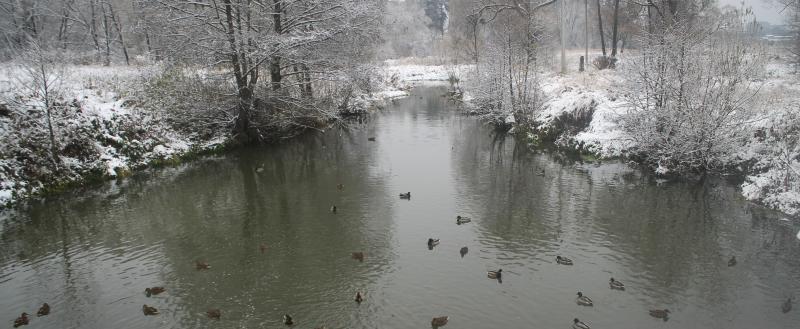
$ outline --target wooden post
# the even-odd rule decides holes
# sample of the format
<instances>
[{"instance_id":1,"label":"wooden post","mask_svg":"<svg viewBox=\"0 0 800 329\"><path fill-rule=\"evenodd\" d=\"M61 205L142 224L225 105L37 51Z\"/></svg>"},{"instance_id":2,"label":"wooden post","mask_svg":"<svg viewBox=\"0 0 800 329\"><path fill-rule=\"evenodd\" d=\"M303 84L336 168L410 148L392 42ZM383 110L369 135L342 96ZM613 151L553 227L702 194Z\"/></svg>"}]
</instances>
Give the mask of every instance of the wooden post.
<instances>
[{"instance_id":1,"label":"wooden post","mask_svg":"<svg viewBox=\"0 0 800 329\"><path fill-rule=\"evenodd\" d=\"M583 72L584 70L584 60L585 62L584 56L580 56L579 63L579 72Z\"/></svg>"}]
</instances>

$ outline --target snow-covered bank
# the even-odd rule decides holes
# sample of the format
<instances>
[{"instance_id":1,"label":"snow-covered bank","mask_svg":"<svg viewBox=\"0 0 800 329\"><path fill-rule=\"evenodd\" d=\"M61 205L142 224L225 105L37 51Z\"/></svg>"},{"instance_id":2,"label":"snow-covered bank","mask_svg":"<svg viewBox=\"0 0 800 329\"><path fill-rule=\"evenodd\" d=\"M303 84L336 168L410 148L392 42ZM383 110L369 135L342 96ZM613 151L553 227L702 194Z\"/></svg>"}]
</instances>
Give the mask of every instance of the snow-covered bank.
<instances>
[{"instance_id":1,"label":"snow-covered bank","mask_svg":"<svg viewBox=\"0 0 800 329\"><path fill-rule=\"evenodd\" d=\"M0 208L15 201L48 191L58 190L90 180L112 178L128 174L132 170L152 164L175 160L181 157L222 147L227 141L223 134L209 138L179 132L171 127L159 114L137 109L134 102L125 95L139 89L135 87L147 76L157 71L159 67L128 67L72 66L66 67L55 91L59 95L53 105L52 119L56 143L57 161L52 161L50 141L46 126L46 119L41 96L26 87L25 73L17 66L7 64L0 67L0 102L4 110L0 116L0 181Z\"/></svg>"},{"instance_id":2,"label":"snow-covered bank","mask_svg":"<svg viewBox=\"0 0 800 329\"><path fill-rule=\"evenodd\" d=\"M763 109L755 109L753 119L742 123L756 133L724 164L731 168L738 168L748 176L742 186L742 193L745 198L793 216L800 215L800 111L800 79L793 75L790 64L775 58L766 68L763 77L753 82L761 85L758 96L765 105ZM532 114L529 138L536 143L546 138L559 147L592 154L600 158L623 158L638 151L635 141L622 127L622 122L629 109L625 95L623 69L598 71L592 68L586 73L572 72L562 75L546 72L540 73L539 80L544 98L539 109ZM618 66L625 65L623 57Z\"/></svg>"}]
</instances>

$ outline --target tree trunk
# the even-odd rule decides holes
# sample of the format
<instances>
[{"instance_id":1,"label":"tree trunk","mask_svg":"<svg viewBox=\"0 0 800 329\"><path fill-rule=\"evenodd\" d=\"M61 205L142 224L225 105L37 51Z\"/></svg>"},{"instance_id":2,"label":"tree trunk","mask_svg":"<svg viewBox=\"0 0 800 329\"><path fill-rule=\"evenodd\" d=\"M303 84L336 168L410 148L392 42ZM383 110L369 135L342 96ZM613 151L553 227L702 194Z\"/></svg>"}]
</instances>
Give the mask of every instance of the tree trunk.
<instances>
[{"instance_id":1,"label":"tree trunk","mask_svg":"<svg viewBox=\"0 0 800 329\"><path fill-rule=\"evenodd\" d=\"M599 28L599 32L601 43L602 53L605 58L606 55L606 51L604 37L604 33L603 29L602 20L601 7L600 0L596 0L597 5L598 19Z\"/></svg>"},{"instance_id":2,"label":"tree trunk","mask_svg":"<svg viewBox=\"0 0 800 329\"><path fill-rule=\"evenodd\" d=\"M273 55L270 61L270 70L271 86L273 91L277 92L281 90L281 82L282 78L280 65L281 61L280 57L276 55ZM273 0L274 5L273 22L273 29L276 34L282 34L282 24L281 20L282 16L282 0Z\"/></svg>"},{"instance_id":3,"label":"tree trunk","mask_svg":"<svg viewBox=\"0 0 800 329\"><path fill-rule=\"evenodd\" d=\"M100 47L99 40L97 35L96 20L96 13L95 4L96 0L90 0L90 17L91 17L89 29L96 51L100 52Z\"/></svg>"},{"instance_id":4,"label":"tree trunk","mask_svg":"<svg viewBox=\"0 0 800 329\"><path fill-rule=\"evenodd\" d=\"M116 16L111 3L108 3L109 9L110 14L115 27L118 34L118 38L123 51L124 57L125 57L126 65L130 65L129 61L129 57L121 29L120 23Z\"/></svg>"},{"instance_id":5,"label":"tree trunk","mask_svg":"<svg viewBox=\"0 0 800 329\"><path fill-rule=\"evenodd\" d=\"M110 38L110 29L108 19L108 15L106 11L105 7L103 3L101 3L101 10L103 17L103 24L105 40L105 57L104 66L110 66L110 57L111 53L110 46L111 41Z\"/></svg>"},{"instance_id":6,"label":"tree trunk","mask_svg":"<svg viewBox=\"0 0 800 329\"><path fill-rule=\"evenodd\" d=\"M239 102L236 113L233 131L235 138L241 142L250 142L253 138L250 125L250 112L252 105L252 91L247 81L247 72L242 71L239 55L240 54L236 40L236 32L234 22L233 7L230 0L223 0L224 6L226 25L226 32L230 49L230 58L235 80Z\"/></svg>"},{"instance_id":7,"label":"tree trunk","mask_svg":"<svg viewBox=\"0 0 800 329\"><path fill-rule=\"evenodd\" d=\"M617 52L618 20L619 0L615 0L614 7L613 23L612 32L612 50L611 57L615 57Z\"/></svg>"}]
</instances>

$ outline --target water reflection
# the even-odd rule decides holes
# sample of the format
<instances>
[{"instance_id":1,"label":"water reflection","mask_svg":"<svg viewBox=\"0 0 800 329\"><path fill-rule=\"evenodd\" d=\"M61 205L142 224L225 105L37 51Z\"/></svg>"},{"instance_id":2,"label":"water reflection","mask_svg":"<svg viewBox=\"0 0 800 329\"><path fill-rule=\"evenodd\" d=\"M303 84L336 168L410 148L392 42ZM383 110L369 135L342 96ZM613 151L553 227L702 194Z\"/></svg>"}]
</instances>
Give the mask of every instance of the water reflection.
<instances>
[{"instance_id":1,"label":"water reflection","mask_svg":"<svg viewBox=\"0 0 800 329\"><path fill-rule=\"evenodd\" d=\"M800 312L781 313L780 304L800 289L800 247L795 237L798 223L777 220L774 214L743 202L732 183L712 177L701 183L660 182L620 163L570 163L551 155L534 152L470 117L460 116L436 88L422 88L373 119L358 121L276 146L246 149L177 167L149 171L121 181L79 190L3 215L0 224L0 313L10 321L22 311L30 313L45 301L52 306L51 316L31 319L32 326L67 328L143 328L282 327L281 315L291 313L299 328L394 328L427 327L433 316L450 315L449 327L462 328L568 327L575 316L597 328L637 328L657 326L680 328L723 328L790 327L800 321ZM670 322L650 318L647 309L671 309ZM574 303L578 290L593 298L595 307L580 307ZM159 308L161 315L144 318L140 307L145 303ZM144 288L165 285L167 292L147 299ZM611 276L626 283L626 291L609 290L608 281ZM222 310L221 320L209 320L205 314L210 307ZM556 254L574 259L574 266L555 265ZM503 281L487 279L487 272L503 268ZM207 261L212 268L201 272L194 268L197 260ZM436 248L426 248L427 238L441 238ZM456 215L470 217L472 221L457 226ZM397 194L412 191L414 198L402 201ZM353 300L356 290L365 293L360 305ZM364 252L364 263L352 258L353 252ZM735 267L726 266L731 255L739 260Z\"/></svg>"}]
</instances>

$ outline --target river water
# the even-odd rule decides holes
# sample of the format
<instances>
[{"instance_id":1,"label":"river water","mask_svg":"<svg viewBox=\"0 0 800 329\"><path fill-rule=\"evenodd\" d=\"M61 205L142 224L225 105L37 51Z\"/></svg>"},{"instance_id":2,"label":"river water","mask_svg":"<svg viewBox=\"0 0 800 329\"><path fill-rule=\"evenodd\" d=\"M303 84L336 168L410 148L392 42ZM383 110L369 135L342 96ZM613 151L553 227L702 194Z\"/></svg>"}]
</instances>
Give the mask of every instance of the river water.
<instances>
[{"instance_id":1,"label":"river water","mask_svg":"<svg viewBox=\"0 0 800 329\"><path fill-rule=\"evenodd\" d=\"M573 163L530 150L498 135L472 117L459 115L436 88L417 88L411 97L400 100L373 118L269 147L249 148L171 168L152 170L121 181L74 191L3 214L0 225L0 328L9 327L21 312L35 313L42 301L51 304L51 315L32 318L29 328L282 328L282 314L291 313L298 328L429 328L432 316L450 316L449 328L569 328L576 316L594 328L795 328L800 327L800 305L785 315L780 306L787 297L800 297L800 242L795 237L799 225L743 201L733 184L717 178L700 183L658 181L621 163ZM648 309L667 308L672 312L667 322L648 316ZM579 290L594 300L594 307L579 306L574 302ZM627 291L609 290L610 276L626 283ZM167 292L147 298L144 288L163 285ZM487 278L486 271L503 268L502 283ZM222 310L221 320L207 319L205 312L212 307ZM574 259L575 266L556 265L556 254ZM159 308L158 316L143 316L143 303ZM197 260L209 262L210 270L199 271L194 267ZM356 291L364 292L365 301L359 305L352 300ZM456 225L456 215L472 217L471 223ZM442 241L431 251L425 243L429 237ZM365 252L363 263L351 258L351 252ZM400 200L398 193L411 191L411 200ZM729 268L727 260L735 255L739 264ZM462 259L459 250L465 246L470 250Z\"/></svg>"}]
</instances>

